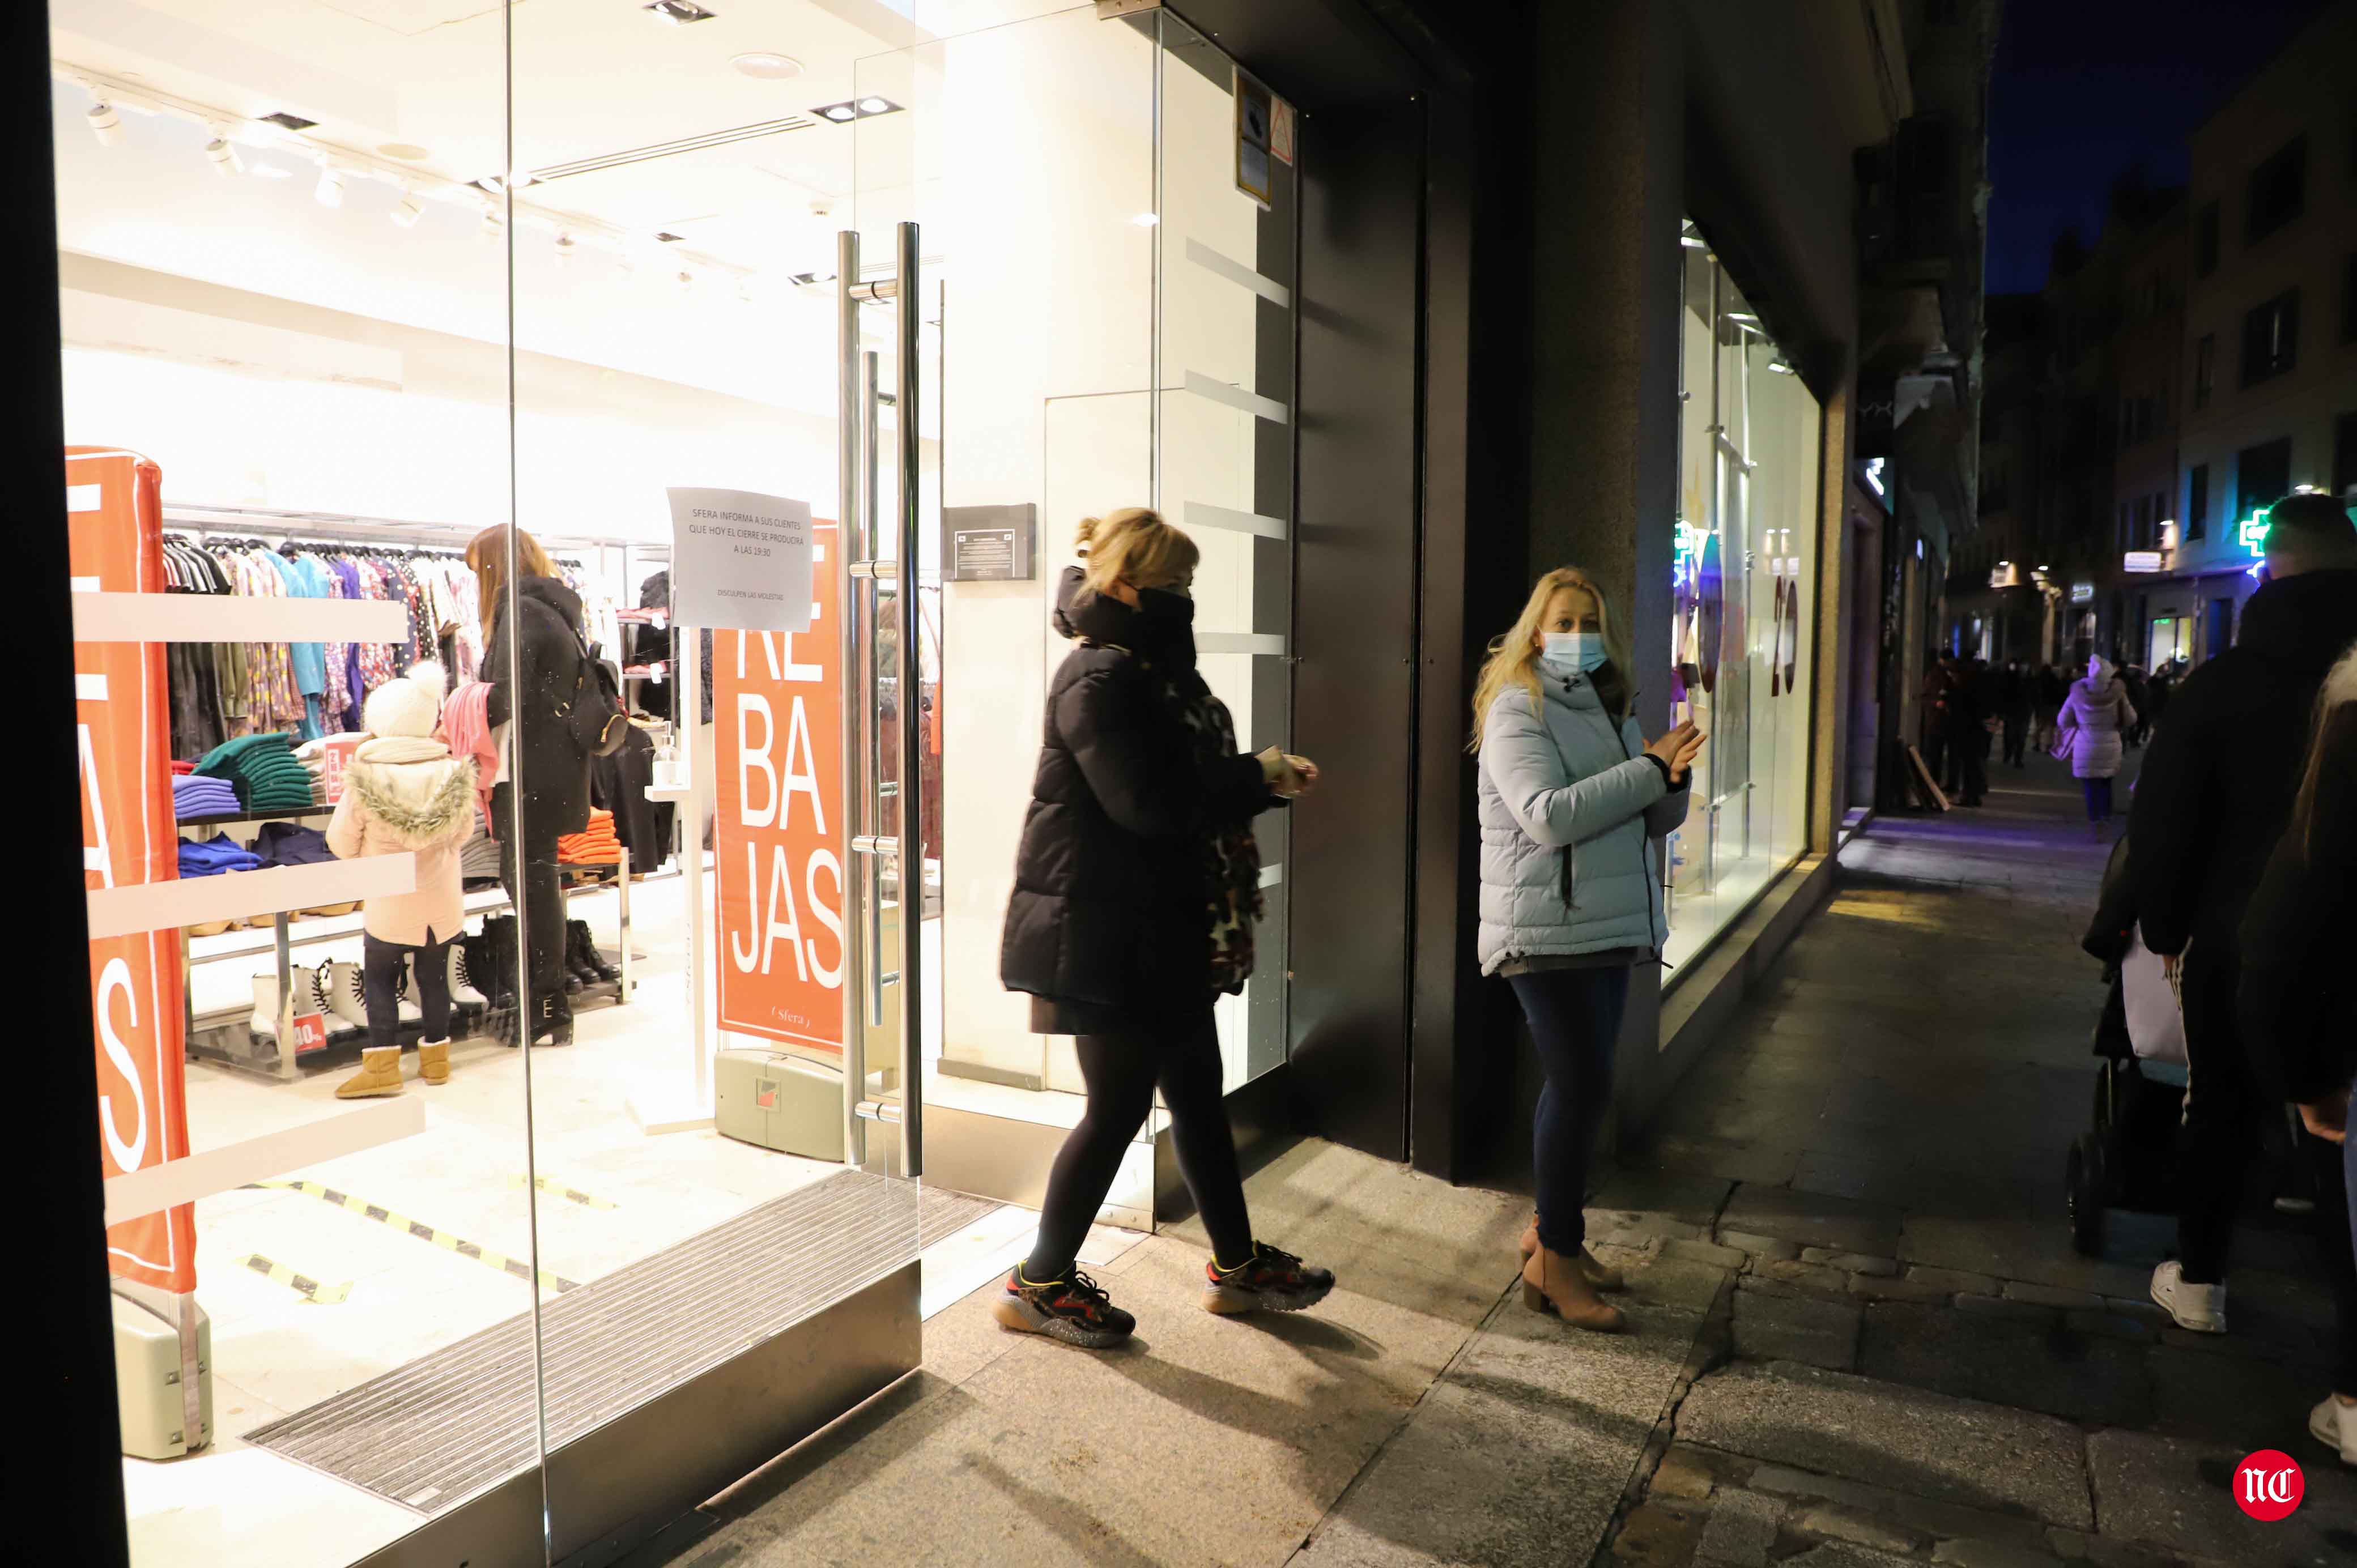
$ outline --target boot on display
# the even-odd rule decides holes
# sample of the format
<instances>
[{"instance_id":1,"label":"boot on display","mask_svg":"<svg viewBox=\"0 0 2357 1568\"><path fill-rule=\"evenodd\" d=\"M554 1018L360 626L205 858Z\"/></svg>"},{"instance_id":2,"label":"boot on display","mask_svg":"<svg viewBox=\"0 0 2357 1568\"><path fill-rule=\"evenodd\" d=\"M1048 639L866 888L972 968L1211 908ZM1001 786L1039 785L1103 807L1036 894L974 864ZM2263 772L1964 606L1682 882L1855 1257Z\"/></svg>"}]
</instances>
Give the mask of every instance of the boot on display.
<instances>
[{"instance_id":1,"label":"boot on display","mask_svg":"<svg viewBox=\"0 0 2357 1568\"><path fill-rule=\"evenodd\" d=\"M322 988L326 1010L351 1028L366 1029L367 1022L364 986L361 968L357 963L333 959L324 969L325 983Z\"/></svg>"},{"instance_id":2,"label":"boot on display","mask_svg":"<svg viewBox=\"0 0 2357 1568\"><path fill-rule=\"evenodd\" d=\"M565 987L567 993L576 993L594 980L594 974L587 969L581 955L582 938L587 931L583 922L568 921L565 927L563 962L565 976Z\"/></svg>"},{"instance_id":3,"label":"boot on display","mask_svg":"<svg viewBox=\"0 0 2357 1568\"><path fill-rule=\"evenodd\" d=\"M399 1095L404 1090L400 1047L365 1047L360 1071L337 1087L336 1095L339 1100ZM443 1072L447 1078L447 1061Z\"/></svg>"},{"instance_id":4,"label":"boot on display","mask_svg":"<svg viewBox=\"0 0 2357 1568\"><path fill-rule=\"evenodd\" d=\"M465 1014L479 1014L489 1005L489 997L476 983L473 969L481 938L467 937L449 945L447 951L448 979L447 987L453 1007Z\"/></svg>"},{"instance_id":5,"label":"boot on display","mask_svg":"<svg viewBox=\"0 0 2357 1568\"><path fill-rule=\"evenodd\" d=\"M619 979L619 971L605 960L587 920L576 920L568 923L576 935L576 945L584 972L585 981L595 983L613 983Z\"/></svg>"}]
</instances>

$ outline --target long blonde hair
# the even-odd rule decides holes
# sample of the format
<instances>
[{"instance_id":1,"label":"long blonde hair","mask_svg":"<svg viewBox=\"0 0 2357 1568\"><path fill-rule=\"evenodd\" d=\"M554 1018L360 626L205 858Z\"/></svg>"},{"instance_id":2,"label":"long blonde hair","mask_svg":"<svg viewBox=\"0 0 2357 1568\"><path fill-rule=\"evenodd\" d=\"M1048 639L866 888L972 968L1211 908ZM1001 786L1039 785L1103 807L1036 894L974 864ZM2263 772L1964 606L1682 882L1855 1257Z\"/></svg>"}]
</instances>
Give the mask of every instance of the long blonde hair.
<instances>
[{"instance_id":1,"label":"long blonde hair","mask_svg":"<svg viewBox=\"0 0 2357 1568\"><path fill-rule=\"evenodd\" d=\"M464 559L477 578L479 619L485 629L492 625L500 610L506 582L507 538L512 532L518 569L525 575L554 576L554 565L542 545L528 532L504 525L494 525L479 532L468 546Z\"/></svg>"},{"instance_id":2,"label":"long blonde hair","mask_svg":"<svg viewBox=\"0 0 2357 1568\"><path fill-rule=\"evenodd\" d=\"M1077 546L1084 559L1083 573L1088 586L1096 593L1108 594L1116 583L1126 583L1133 586L1157 587L1180 581L1193 573L1200 553L1191 539L1150 509L1133 507L1115 510L1103 518L1083 517L1077 529Z\"/></svg>"},{"instance_id":3,"label":"long blonde hair","mask_svg":"<svg viewBox=\"0 0 2357 1568\"><path fill-rule=\"evenodd\" d=\"M2317 793L2325 764L2325 733L2338 709L2357 700L2357 646L2353 646L2332 666L2320 688L2312 720L2310 741L2287 830L2296 834L2303 857L2313 853Z\"/></svg>"},{"instance_id":4,"label":"long blonde hair","mask_svg":"<svg viewBox=\"0 0 2357 1568\"><path fill-rule=\"evenodd\" d=\"M1468 750L1479 752L1488 714L1495 702L1510 685L1519 685L1529 693L1534 712L1540 711L1544 699L1534 667L1541 652L1540 627L1555 594L1568 587L1584 590L1593 600L1607 652L1631 699L1634 697L1633 686L1630 684L1630 650L1619 620L1602 589L1581 569L1563 566L1541 575L1512 628L1489 644L1489 655L1479 674L1473 699L1474 723Z\"/></svg>"}]
</instances>

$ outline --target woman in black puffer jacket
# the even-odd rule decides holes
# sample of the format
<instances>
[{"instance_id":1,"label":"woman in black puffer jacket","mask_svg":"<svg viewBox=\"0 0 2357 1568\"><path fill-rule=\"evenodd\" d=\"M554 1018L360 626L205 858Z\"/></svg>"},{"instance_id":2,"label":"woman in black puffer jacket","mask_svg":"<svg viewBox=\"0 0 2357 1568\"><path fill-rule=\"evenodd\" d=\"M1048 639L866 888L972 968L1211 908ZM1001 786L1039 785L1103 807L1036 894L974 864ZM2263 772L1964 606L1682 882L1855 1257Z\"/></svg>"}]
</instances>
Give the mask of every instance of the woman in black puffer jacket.
<instances>
[{"instance_id":1,"label":"woman in black puffer jacket","mask_svg":"<svg viewBox=\"0 0 2357 1568\"><path fill-rule=\"evenodd\" d=\"M1005 1326L1095 1348L1120 1343L1135 1326L1075 1264L1075 1253L1160 1085L1180 1165L1213 1245L1203 1305L1214 1312L1303 1309L1325 1296L1333 1275L1253 1240L1223 1100L1214 999L1240 990L1252 972L1254 924L1260 911L1259 859L1249 828L1253 817L1314 785L1315 766L1275 750L1239 756L1230 714L1197 673L1189 588L1199 552L1186 535L1142 508L1082 522L1079 542L1088 565L1066 571L1059 590L1056 628L1075 645L1049 686L1045 735L1005 928L1001 975L1008 989L1031 994L1034 1032L1074 1036L1088 1109L1054 1163L1034 1253L1010 1275L996 1312Z\"/></svg>"}]
</instances>

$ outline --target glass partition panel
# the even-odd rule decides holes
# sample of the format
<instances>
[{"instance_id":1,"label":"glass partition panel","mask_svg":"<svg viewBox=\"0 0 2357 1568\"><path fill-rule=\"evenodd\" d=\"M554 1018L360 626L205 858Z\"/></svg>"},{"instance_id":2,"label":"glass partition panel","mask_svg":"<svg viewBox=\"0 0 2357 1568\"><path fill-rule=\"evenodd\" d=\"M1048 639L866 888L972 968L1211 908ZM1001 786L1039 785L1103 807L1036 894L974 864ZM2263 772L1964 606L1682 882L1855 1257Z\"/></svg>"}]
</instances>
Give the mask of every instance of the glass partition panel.
<instances>
[{"instance_id":1,"label":"glass partition panel","mask_svg":"<svg viewBox=\"0 0 2357 1568\"><path fill-rule=\"evenodd\" d=\"M582 1261L542 1255L533 1232L525 1072L494 1036L495 950L439 941L498 918L506 900L466 768L436 736L447 685L479 678L484 652L467 542L510 514L508 266L478 179L503 168L508 61L499 6L414 31L329 6L286 14L202 0L139 6L54 0L52 35L63 370L77 642L97 1065L114 1228L109 1239L133 1557L146 1566L267 1562L341 1564L382 1550L521 1476L537 1505L534 1305L571 1292ZM172 1165L192 1153L229 1160L242 1174L216 1184Z\"/></svg>"}]
</instances>

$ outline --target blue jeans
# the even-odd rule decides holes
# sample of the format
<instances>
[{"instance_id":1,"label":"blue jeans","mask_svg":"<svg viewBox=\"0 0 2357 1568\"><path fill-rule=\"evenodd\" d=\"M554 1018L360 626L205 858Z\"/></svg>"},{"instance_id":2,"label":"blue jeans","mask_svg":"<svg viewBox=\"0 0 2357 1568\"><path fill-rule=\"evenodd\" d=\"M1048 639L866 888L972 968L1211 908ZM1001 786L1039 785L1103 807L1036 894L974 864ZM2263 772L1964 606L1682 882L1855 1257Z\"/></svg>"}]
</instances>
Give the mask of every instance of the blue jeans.
<instances>
[{"instance_id":1,"label":"blue jeans","mask_svg":"<svg viewBox=\"0 0 2357 1568\"><path fill-rule=\"evenodd\" d=\"M1534 1155L1539 1238L1546 1249L1567 1255L1577 1253L1584 1244L1583 1197L1598 1135L1611 1096L1615 1047L1631 977L1627 965L1555 971L1509 977L1532 1033L1544 1076L1534 1119Z\"/></svg>"}]
</instances>

